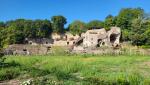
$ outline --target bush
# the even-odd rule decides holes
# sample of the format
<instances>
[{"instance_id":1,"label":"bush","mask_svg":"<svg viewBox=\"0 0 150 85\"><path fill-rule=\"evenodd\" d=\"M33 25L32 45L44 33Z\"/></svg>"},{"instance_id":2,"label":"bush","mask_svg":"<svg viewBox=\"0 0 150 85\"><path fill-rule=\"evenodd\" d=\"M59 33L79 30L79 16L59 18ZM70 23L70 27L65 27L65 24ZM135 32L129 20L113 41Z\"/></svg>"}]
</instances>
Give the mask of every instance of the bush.
<instances>
[{"instance_id":1,"label":"bush","mask_svg":"<svg viewBox=\"0 0 150 85\"><path fill-rule=\"evenodd\" d=\"M1 52L0 53L0 67L4 66L4 62L6 58L2 57L5 55Z\"/></svg>"},{"instance_id":2,"label":"bush","mask_svg":"<svg viewBox=\"0 0 150 85\"><path fill-rule=\"evenodd\" d=\"M9 80L15 78L19 75L19 69L15 68L8 68L10 69L6 68L8 69L1 69L0 72L0 81L5 80Z\"/></svg>"}]
</instances>

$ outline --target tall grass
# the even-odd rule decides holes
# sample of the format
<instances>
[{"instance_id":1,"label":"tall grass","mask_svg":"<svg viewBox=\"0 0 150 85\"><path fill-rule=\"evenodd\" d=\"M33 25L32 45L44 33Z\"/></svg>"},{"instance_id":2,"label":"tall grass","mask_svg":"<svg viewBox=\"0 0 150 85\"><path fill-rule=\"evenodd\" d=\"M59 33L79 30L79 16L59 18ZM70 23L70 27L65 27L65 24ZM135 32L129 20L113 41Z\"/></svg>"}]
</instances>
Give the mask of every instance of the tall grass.
<instances>
[{"instance_id":1,"label":"tall grass","mask_svg":"<svg viewBox=\"0 0 150 85\"><path fill-rule=\"evenodd\" d=\"M107 55L103 56L97 55L87 55L89 54L81 55L76 55L78 54L70 56L68 55L63 56L57 55L50 56L52 55L38 56L7 56L6 63L11 63L13 60L14 65L7 67L0 68L0 80L7 80L16 78L22 81L26 80L27 79L33 79L32 83L36 84L37 85L66 85L77 85L75 84L82 85L149 85L150 83L150 73L149 75L150 69L149 65L150 67L149 61L150 63L150 57L148 56L123 56L125 55L119 56L113 56Z\"/></svg>"}]
</instances>

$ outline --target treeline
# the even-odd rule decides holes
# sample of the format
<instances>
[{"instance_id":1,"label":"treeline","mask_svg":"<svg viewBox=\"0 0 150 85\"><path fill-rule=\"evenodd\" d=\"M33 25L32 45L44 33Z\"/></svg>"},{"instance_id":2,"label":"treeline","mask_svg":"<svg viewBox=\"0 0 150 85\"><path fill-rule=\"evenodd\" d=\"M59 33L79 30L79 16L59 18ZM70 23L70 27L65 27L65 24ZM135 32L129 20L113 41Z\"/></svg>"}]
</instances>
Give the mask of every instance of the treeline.
<instances>
[{"instance_id":1,"label":"treeline","mask_svg":"<svg viewBox=\"0 0 150 85\"><path fill-rule=\"evenodd\" d=\"M63 16L53 16L51 19L47 20L34 20L18 19L10 21L4 22L0 22L0 46L3 47L4 47L10 44L18 44L23 43L24 39L27 38L51 38L51 33L60 33L69 32L73 34L73 35L80 34L84 32L89 29L94 28L99 28L103 27L107 29L108 31L111 26L116 26L120 27L122 31L122 35L121 40L124 41L129 41L134 45L139 45L137 46L146 45L150 45L150 19L149 14L146 14L144 10L140 8L124 8L126 9L122 9L117 16L108 15L105 19L104 21L96 20L91 21L87 23L80 21L74 21L66 28L64 28L64 26L67 22L67 19Z\"/></svg>"}]
</instances>

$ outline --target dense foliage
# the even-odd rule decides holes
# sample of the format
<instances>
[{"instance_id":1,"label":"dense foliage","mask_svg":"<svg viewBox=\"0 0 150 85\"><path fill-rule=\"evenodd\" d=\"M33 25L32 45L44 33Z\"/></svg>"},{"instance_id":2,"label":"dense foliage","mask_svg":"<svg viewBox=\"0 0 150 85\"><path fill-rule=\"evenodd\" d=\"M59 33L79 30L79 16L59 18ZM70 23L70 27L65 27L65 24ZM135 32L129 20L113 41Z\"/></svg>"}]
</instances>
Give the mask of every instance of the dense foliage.
<instances>
[{"instance_id":1,"label":"dense foliage","mask_svg":"<svg viewBox=\"0 0 150 85\"><path fill-rule=\"evenodd\" d=\"M53 31L57 33L63 33L64 31L64 26L67 22L65 17L61 16L53 16L51 20L52 22Z\"/></svg>"},{"instance_id":2,"label":"dense foliage","mask_svg":"<svg viewBox=\"0 0 150 85\"><path fill-rule=\"evenodd\" d=\"M18 20L10 21L6 22L4 25L0 25L1 26L0 29L0 37L1 43L0 41L0 46L3 46L11 44L15 44L18 43L16 44L24 43L24 39L27 38L41 38L46 37L46 38L50 37L50 35L52 31L51 22L48 20L33 20L35 21L22 19L16 19Z\"/></svg>"},{"instance_id":3,"label":"dense foliage","mask_svg":"<svg viewBox=\"0 0 150 85\"><path fill-rule=\"evenodd\" d=\"M137 46L146 45L150 45L150 37L149 39L150 33L150 21L149 14L146 14L143 9L139 8L124 8L126 9L122 9L117 16L108 15L104 21L94 20L91 21L87 23L85 23L81 21L74 21L70 24L68 25L67 30L63 26L67 23L67 19L63 16L54 16L50 19L52 20L32 20L18 19L5 22L0 22L0 48L3 47L4 47L10 44L17 44L24 43L24 39L27 38L50 38L52 32L59 33L65 33L63 32L68 31L72 33L73 35L80 34L85 31L92 28L99 28L104 27L107 31L112 26L117 26L121 28L122 32L122 41L129 41L134 45L139 45Z\"/></svg>"},{"instance_id":4,"label":"dense foliage","mask_svg":"<svg viewBox=\"0 0 150 85\"><path fill-rule=\"evenodd\" d=\"M4 55L2 51L2 49L0 49L0 66L1 68L4 64L5 58L3 57Z\"/></svg>"},{"instance_id":5,"label":"dense foliage","mask_svg":"<svg viewBox=\"0 0 150 85\"><path fill-rule=\"evenodd\" d=\"M86 28L86 24L83 22L79 21L76 21L72 22L69 26L69 31L74 35L78 34L78 35L86 31L87 29Z\"/></svg>"}]
</instances>

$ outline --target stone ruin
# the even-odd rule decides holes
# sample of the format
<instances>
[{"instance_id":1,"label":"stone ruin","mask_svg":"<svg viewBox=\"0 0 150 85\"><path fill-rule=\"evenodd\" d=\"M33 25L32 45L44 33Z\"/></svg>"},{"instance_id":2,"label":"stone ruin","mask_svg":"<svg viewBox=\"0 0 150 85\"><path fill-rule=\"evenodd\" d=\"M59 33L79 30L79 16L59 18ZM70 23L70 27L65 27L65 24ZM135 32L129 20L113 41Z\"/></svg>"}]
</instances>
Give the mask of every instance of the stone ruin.
<instances>
[{"instance_id":1,"label":"stone ruin","mask_svg":"<svg viewBox=\"0 0 150 85\"><path fill-rule=\"evenodd\" d=\"M106 46L104 47L111 47L115 48L120 46L120 41L119 43L121 34L121 29L118 27L111 27L109 31L106 31L105 28L97 29L88 30L87 32L82 34L81 36L76 42L73 50L77 51L80 50L80 51L89 49L90 48L94 48Z\"/></svg>"},{"instance_id":2,"label":"stone ruin","mask_svg":"<svg viewBox=\"0 0 150 85\"><path fill-rule=\"evenodd\" d=\"M85 50L96 48L106 47L110 47L115 48L113 47L118 47L120 46L120 42L121 31L119 27L111 27L109 31L107 31L103 28L97 29L93 29L89 30L86 32L81 34L81 36L77 35L75 35L75 36L69 33L63 34L52 34L52 38L50 39L45 38L39 39L32 39L26 38L25 40L25 44L16 44L8 46L7 50L6 48L5 50L5 54L14 54L12 55L18 54L22 55L39 54L48 54L50 51L52 46L63 46L70 47L70 49L69 50L73 52L75 51L79 51L83 52Z\"/></svg>"},{"instance_id":3,"label":"stone ruin","mask_svg":"<svg viewBox=\"0 0 150 85\"><path fill-rule=\"evenodd\" d=\"M4 54L7 55L36 55L36 54L40 55L47 54L51 48L52 47L50 47L43 45L37 45L23 44L12 44L14 45L9 45L9 47L5 49Z\"/></svg>"}]
</instances>

